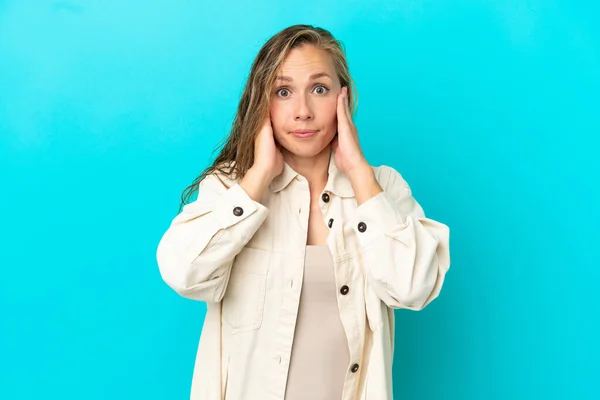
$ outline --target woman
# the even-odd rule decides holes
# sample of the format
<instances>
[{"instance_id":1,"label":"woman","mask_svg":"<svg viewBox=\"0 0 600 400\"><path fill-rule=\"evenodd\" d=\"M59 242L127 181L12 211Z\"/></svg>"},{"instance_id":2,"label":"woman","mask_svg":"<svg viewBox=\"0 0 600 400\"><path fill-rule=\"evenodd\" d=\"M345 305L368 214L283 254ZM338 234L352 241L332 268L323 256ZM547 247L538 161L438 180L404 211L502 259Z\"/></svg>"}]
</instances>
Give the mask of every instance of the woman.
<instances>
[{"instance_id":1,"label":"woman","mask_svg":"<svg viewBox=\"0 0 600 400\"><path fill-rule=\"evenodd\" d=\"M449 230L444 224L426 218L401 175L389 166L371 167L363 155L353 121L352 81L342 47L326 30L305 25L287 27L269 40L255 58L229 138L213 164L184 193L183 211L175 218L158 246L157 258L163 280L182 296L206 302L207 312L197 353L191 395L192 400L242 399L273 400L392 399L392 368L395 308L421 309L438 296L449 265ZM186 205L186 201L198 187L198 199Z\"/></svg>"}]
</instances>

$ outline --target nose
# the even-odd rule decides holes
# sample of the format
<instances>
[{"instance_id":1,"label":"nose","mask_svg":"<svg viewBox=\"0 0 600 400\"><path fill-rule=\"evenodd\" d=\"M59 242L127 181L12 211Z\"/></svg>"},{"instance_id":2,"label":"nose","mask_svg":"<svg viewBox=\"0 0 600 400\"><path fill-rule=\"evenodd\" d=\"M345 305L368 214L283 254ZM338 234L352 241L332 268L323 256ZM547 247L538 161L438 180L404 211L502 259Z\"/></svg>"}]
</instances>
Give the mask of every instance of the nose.
<instances>
[{"instance_id":1,"label":"nose","mask_svg":"<svg viewBox=\"0 0 600 400\"><path fill-rule=\"evenodd\" d=\"M298 121L308 120L312 120L314 116L313 117L312 109L308 101L305 96L299 96L297 107L295 113L295 120Z\"/></svg>"}]
</instances>

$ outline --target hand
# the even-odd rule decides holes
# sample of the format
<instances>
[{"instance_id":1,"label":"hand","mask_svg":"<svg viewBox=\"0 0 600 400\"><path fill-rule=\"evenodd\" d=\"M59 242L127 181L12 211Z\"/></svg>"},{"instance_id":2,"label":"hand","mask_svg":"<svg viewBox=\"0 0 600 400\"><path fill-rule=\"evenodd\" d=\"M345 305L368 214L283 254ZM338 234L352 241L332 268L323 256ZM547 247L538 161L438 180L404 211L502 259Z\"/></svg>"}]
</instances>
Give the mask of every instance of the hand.
<instances>
[{"instance_id":1,"label":"hand","mask_svg":"<svg viewBox=\"0 0 600 400\"><path fill-rule=\"evenodd\" d=\"M371 198L383 191L383 190L375 178L374 171L369 165L364 156L360 147L357 129L353 123L351 117L347 92L347 88L345 86L337 97L337 109L338 131L337 137L332 142L332 146L334 153L334 161L338 169L349 177L358 205L362 204Z\"/></svg>"},{"instance_id":2,"label":"hand","mask_svg":"<svg viewBox=\"0 0 600 400\"><path fill-rule=\"evenodd\" d=\"M343 87L337 98L337 116L338 130L337 135L332 142L332 146L334 153L334 159L336 166L339 170L347 175L351 175L355 171L368 167L368 164L362 152L359 142L357 129L352 120L349 105L347 87Z\"/></svg>"},{"instance_id":3,"label":"hand","mask_svg":"<svg viewBox=\"0 0 600 400\"><path fill-rule=\"evenodd\" d=\"M284 161L282 153L279 146L275 140L270 118L268 114L263 125L255 140L254 151L254 162L252 169L259 171L267 177L269 182L277 176L282 173L284 165Z\"/></svg>"},{"instance_id":4,"label":"hand","mask_svg":"<svg viewBox=\"0 0 600 400\"><path fill-rule=\"evenodd\" d=\"M254 162L240 183L241 186L253 200L260 201L264 192L275 177L282 173L284 165L283 156L278 145L275 141L271 123L270 116L267 116L261 129L255 139L254 146Z\"/></svg>"}]
</instances>

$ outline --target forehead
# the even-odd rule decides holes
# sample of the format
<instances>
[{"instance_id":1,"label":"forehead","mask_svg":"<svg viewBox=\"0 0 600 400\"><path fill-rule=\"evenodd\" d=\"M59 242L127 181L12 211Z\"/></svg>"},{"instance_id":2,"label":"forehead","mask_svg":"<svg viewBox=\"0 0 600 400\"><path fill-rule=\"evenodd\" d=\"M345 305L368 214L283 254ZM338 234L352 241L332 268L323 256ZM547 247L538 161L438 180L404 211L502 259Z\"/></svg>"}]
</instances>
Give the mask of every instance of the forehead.
<instances>
[{"instance_id":1,"label":"forehead","mask_svg":"<svg viewBox=\"0 0 600 400\"><path fill-rule=\"evenodd\" d=\"M325 72L334 77L336 74L330 54L325 51L310 45L305 45L291 50L283 62L280 71L282 75L288 76L299 79L314 73Z\"/></svg>"}]
</instances>

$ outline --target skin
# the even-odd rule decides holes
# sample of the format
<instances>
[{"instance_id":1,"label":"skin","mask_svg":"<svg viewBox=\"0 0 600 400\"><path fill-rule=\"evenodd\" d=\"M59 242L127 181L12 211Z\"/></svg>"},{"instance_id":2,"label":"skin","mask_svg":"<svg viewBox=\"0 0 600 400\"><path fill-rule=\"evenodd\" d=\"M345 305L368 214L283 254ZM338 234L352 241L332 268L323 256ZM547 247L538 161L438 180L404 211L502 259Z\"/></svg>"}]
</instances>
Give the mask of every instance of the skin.
<instances>
[{"instance_id":1,"label":"skin","mask_svg":"<svg viewBox=\"0 0 600 400\"><path fill-rule=\"evenodd\" d=\"M284 161L308 181L311 198L307 245L321 245L326 243L329 230L326 226L319 205L319 199L327 181L330 149L334 150L334 160L338 169L349 177L359 205L382 191L361 149L356 128L349 111L347 89L341 86L329 54L311 45L305 45L291 51L284 61L271 97L269 114L255 141L254 163L240 184L253 200L259 201L272 180L283 171ZM301 138L292 133L298 130L317 130L312 136Z\"/></svg>"}]
</instances>

